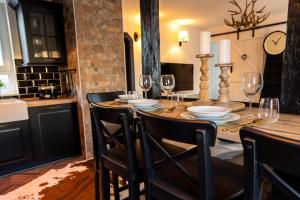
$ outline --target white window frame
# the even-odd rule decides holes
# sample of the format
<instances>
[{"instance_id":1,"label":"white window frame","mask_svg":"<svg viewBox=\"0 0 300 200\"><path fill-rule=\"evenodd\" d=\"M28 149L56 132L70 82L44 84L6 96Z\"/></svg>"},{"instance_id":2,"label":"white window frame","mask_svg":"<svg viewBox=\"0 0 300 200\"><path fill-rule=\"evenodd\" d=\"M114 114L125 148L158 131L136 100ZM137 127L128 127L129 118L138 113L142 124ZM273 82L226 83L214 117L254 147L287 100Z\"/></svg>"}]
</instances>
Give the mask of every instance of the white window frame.
<instances>
[{"instance_id":1,"label":"white window frame","mask_svg":"<svg viewBox=\"0 0 300 200\"><path fill-rule=\"evenodd\" d=\"M17 95L19 94L18 90L16 72L15 64L13 54L14 56L12 44L11 32L9 24L9 19L8 15L7 2L6 0L0 0L0 35L1 51L0 49L3 59L3 66L0 66L0 75L8 75L9 79L9 87L7 88L1 89L1 95L6 96L10 96Z\"/></svg>"}]
</instances>

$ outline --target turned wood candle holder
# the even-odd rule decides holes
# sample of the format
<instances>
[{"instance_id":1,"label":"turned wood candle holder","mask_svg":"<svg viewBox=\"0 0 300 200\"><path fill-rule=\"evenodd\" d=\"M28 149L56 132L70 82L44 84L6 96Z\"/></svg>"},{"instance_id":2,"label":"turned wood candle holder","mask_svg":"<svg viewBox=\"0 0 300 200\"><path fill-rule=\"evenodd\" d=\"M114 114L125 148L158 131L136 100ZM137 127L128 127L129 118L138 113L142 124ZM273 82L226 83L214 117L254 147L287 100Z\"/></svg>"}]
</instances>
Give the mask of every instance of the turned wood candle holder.
<instances>
[{"instance_id":1,"label":"turned wood candle holder","mask_svg":"<svg viewBox=\"0 0 300 200\"><path fill-rule=\"evenodd\" d=\"M229 84L229 72L230 68L234 65L231 63L227 63L229 64L217 64L214 66L219 67L220 67L221 73L219 77L220 78L219 89L219 102L222 103L228 103L230 100L229 93L230 95Z\"/></svg>"},{"instance_id":2,"label":"turned wood candle holder","mask_svg":"<svg viewBox=\"0 0 300 200\"><path fill-rule=\"evenodd\" d=\"M208 59L213 57L215 55L211 54L200 54L196 55L196 58L200 58L201 60L201 64L200 69L201 73L199 89L200 89L199 94L199 101L204 102L208 102L210 101L209 94L209 86L208 65Z\"/></svg>"}]
</instances>

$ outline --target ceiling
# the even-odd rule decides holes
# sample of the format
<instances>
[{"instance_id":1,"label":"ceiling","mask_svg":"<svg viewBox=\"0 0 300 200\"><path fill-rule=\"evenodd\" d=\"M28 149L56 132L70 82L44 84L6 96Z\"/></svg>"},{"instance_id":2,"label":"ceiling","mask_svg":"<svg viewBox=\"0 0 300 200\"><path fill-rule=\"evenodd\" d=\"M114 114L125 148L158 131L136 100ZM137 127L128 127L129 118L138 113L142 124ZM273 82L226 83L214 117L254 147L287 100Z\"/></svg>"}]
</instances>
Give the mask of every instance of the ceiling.
<instances>
[{"instance_id":1,"label":"ceiling","mask_svg":"<svg viewBox=\"0 0 300 200\"><path fill-rule=\"evenodd\" d=\"M187 23L186 25L194 27L205 28L214 26L223 25L224 23L223 21L225 17L228 18L229 16L227 12L228 9L233 9L233 6L228 4L229 0L160 0L160 21L172 21L185 19ZM257 8L261 8L264 4L268 8L264 9L271 12L271 17L283 13L287 13L288 9L288 0L259 0L257 4ZM123 6L123 12L124 16L128 16L133 15L137 16L139 12L139 0L122 0ZM241 5L246 0L236 0Z\"/></svg>"}]
</instances>

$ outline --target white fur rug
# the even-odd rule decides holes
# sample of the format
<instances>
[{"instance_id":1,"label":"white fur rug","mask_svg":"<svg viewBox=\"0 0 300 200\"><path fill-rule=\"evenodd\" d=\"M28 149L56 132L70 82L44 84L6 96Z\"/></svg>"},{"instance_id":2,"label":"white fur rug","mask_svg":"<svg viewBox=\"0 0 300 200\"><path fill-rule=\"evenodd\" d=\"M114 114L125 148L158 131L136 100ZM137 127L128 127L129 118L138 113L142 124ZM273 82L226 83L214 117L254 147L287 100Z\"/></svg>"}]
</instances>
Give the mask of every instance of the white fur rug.
<instances>
[{"instance_id":1,"label":"white fur rug","mask_svg":"<svg viewBox=\"0 0 300 200\"><path fill-rule=\"evenodd\" d=\"M88 169L84 166L73 166L87 161L81 161L79 162L75 162L67 164L64 168L58 169L51 169L41 176L22 186L4 195L0 195L0 200L38 200L42 198L43 196L39 193L44 189L48 187L51 187L58 184L60 180L62 180L67 177L70 176L71 173L76 172L82 172Z\"/></svg>"}]
</instances>

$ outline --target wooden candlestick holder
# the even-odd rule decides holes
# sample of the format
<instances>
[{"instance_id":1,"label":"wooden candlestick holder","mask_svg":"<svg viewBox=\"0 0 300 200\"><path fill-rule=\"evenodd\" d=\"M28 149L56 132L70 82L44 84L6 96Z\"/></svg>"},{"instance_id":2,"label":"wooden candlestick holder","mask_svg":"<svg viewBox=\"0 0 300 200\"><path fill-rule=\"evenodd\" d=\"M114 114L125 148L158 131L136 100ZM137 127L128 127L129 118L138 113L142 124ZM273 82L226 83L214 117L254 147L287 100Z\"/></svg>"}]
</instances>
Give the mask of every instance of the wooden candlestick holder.
<instances>
[{"instance_id":1,"label":"wooden candlestick holder","mask_svg":"<svg viewBox=\"0 0 300 200\"><path fill-rule=\"evenodd\" d=\"M209 93L209 82L208 69L209 71L208 64L208 59L213 57L215 55L211 54L200 54L196 55L196 58L200 58L201 60L201 65L200 69L201 73L199 89L200 89L199 94L199 100L197 101L204 102L210 102Z\"/></svg>"},{"instance_id":2,"label":"wooden candlestick holder","mask_svg":"<svg viewBox=\"0 0 300 200\"><path fill-rule=\"evenodd\" d=\"M228 103L230 100L229 93L230 95L229 84L229 71L230 69L233 65L233 63L230 63L226 64L217 64L214 66L219 67L220 67L221 73L219 77L220 78L219 89L219 102L222 103Z\"/></svg>"}]
</instances>

